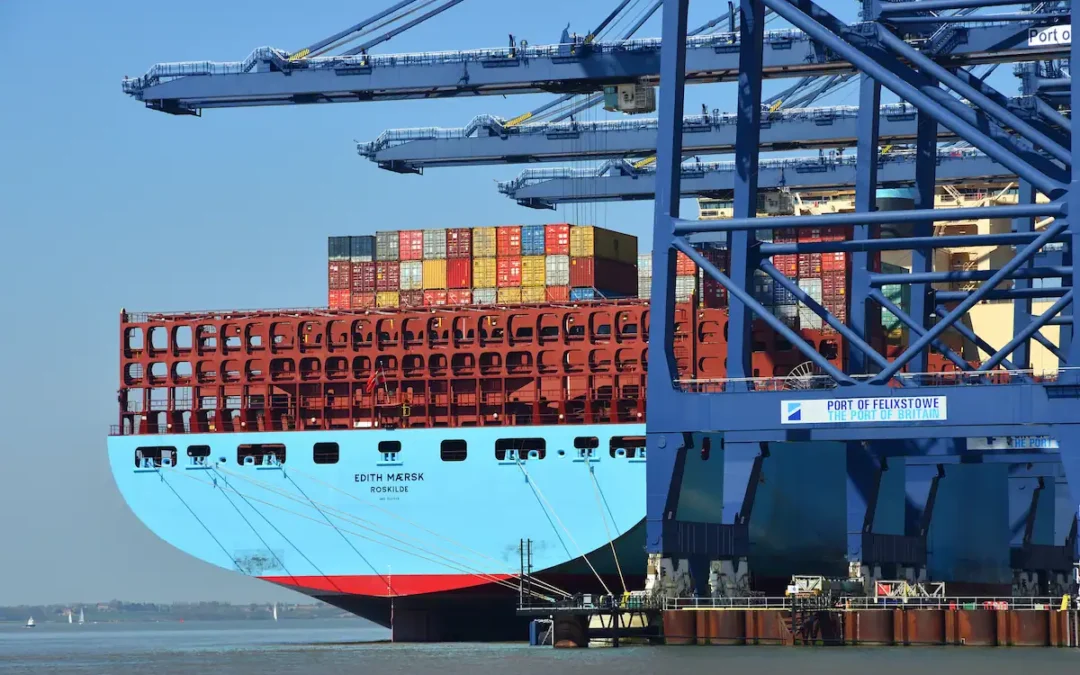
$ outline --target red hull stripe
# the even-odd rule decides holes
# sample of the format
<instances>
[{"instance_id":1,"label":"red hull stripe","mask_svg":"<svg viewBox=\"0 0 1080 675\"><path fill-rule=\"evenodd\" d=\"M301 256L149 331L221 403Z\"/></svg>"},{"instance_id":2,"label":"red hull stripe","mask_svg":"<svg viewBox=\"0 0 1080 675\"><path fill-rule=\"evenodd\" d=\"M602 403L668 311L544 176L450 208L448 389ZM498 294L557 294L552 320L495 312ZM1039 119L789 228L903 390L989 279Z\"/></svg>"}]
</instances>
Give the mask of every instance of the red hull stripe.
<instances>
[{"instance_id":1,"label":"red hull stripe","mask_svg":"<svg viewBox=\"0 0 1080 675\"><path fill-rule=\"evenodd\" d=\"M449 575L396 575L382 577L371 575L311 576L267 576L260 579L300 590L361 595L378 597L415 595L442 592L485 585L497 580L505 580L511 578L509 574L486 575L482 578L474 575Z\"/></svg>"}]
</instances>

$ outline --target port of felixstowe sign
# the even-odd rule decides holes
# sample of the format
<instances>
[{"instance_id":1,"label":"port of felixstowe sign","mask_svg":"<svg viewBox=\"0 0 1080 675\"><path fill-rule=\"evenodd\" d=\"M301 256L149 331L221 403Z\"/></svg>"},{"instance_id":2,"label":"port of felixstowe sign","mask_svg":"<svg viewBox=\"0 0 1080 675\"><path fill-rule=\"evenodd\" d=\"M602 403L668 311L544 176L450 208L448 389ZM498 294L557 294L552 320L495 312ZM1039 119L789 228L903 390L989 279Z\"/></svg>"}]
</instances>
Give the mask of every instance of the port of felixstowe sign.
<instances>
[{"instance_id":1,"label":"port of felixstowe sign","mask_svg":"<svg viewBox=\"0 0 1080 675\"><path fill-rule=\"evenodd\" d=\"M1071 25L1067 24L1056 26L1035 27L1028 30L1028 46L1031 47L1066 45L1071 45Z\"/></svg>"},{"instance_id":2,"label":"port of felixstowe sign","mask_svg":"<svg viewBox=\"0 0 1080 675\"><path fill-rule=\"evenodd\" d=\"M804 424L891 423L903 423L947 420L947 396L915 396L903 397L785 400L781 401L781 424L799 425Z\"/></svg>"}]
</instances>

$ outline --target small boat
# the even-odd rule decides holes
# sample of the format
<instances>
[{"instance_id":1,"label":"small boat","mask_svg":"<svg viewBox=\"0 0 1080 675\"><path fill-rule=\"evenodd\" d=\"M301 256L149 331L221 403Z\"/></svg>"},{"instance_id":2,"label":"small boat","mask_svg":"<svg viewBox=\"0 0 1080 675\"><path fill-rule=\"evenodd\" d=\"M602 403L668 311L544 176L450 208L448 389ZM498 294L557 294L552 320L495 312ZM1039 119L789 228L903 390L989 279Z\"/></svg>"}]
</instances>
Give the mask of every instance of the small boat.
<instances>
[{"instance_id":1,"label":"small boat","mask_svg":"<svg viewBox=\"0 0 1080 675\"><path fill-rule=\"evenodd\" d=\"M28 628L32 628L36 626L36 624L32 616L28 619L28 620L25 627Z\"/></svg>"},{"instance_id":2,"label":"small boat","mask_svg":"<svg viewBox=\"0 0 1080 675\"><path fill-rule=\"evenodd\" d=\"M85 620L83 608L80 608L80 614L78 622L81 625L85 623Z\"/></svg>"},{"instance_id":3,"label":"small boat","mask_svg":"<svg viewBox=\"0 0 1080 675\"><path fill-rule=\"evenodd\" d=\"M69 625L73 623L72 611L68 609L67 616L67 617Z\"/></svg>"}]
</instances>

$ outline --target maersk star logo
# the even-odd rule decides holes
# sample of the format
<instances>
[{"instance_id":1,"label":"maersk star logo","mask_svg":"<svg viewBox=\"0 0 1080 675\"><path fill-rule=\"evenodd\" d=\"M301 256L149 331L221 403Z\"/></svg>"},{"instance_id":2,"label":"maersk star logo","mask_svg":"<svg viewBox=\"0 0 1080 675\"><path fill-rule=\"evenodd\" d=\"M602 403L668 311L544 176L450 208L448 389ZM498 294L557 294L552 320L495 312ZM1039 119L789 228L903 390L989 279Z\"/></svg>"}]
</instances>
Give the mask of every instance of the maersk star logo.
<instances>
[{"instance_id":1,"label":"maersk star logo","mask_svg":"<svg viewBox=\"0 0 1080 675\"><path fill-rule=\"evenodd\" d=\"M787 402L786 421L790 422L801 421L801 403L793 402Z\"/></svg>"}]
</instances>

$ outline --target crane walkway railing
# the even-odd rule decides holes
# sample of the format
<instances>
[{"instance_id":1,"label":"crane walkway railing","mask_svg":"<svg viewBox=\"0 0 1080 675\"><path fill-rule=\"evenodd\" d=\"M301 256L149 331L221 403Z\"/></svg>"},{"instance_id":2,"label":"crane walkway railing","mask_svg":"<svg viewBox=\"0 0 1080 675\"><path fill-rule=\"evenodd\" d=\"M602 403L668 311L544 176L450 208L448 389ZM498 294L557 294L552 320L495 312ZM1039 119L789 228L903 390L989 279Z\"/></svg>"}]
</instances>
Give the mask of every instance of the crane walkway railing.
<instances>
[{"instance_id":1,"label":"crane walkway railing","mask_svg":"<svg viewBox=\"0 0 1080 675\"><path fill-rule=\"evenodd\" d=\"M580 38L574 43L508 48L507 47L378 55L370 54L322 56L289 61L290 52L272 47L260 47L243 60L227 62L199 61L163 63L152 66L144 75L134 78L125 78L122 85L125 93L135 94L154 84L179 77L236 75L250 72L260 63L269 63L282 71L297 70L424 66L505 60L526 61L532 59L565 57L569 52L596 54L634 52L660 52L661 38L644 38L586 44ZM738 46L740 39L739 33L724 32L688 37L687 42L688 49L707 49ZM804 32L794 29L768 30L765 35L766 44L783 45L810 40ZM1008 22L978 21L978 22L950 24L956 27L984 28L990 26L1016 26ZM915 48L927 43L924 37L907 40ZM828 60L824 53L820 58L823 62Z\"/></svg>"},{"instance_id":2,"label":"crane walkway railing","mask_svg":"<svg viewBox=\"0 0 1080 675\"><path fill-rule=\"evenodd\" d=\"M526 169L514 179L498 182L498 192L510 195L528 185L551 180L597 178L616 173L624 175L646 175L655 173L656 166L635 167L628 160L606 160L595 168L581 168L559 167ZM819 171L857 165L857 155L833 155L819 157L806 157L760 160L759 169L766 170ZM735 171L738 165L733 161L699 162L684 163L681 170L684 175L702 174L719 171ZM971 147L938 151L938 162L988 157L983 153ZM912 149L883 154L879 160L883 163L914 162L917 154Z\"/></svg>"},{"instance_id":3,"label":"crane walkway railing","mask_svg":"<svg viewBox=\"0 0 1080 675\"><path fill-rule=\"evenodd\" d=\"M507 119L486 114L475 117L465 127L431 127L392 129L384 132L372 141L358 144L358 153L371 159L380 150L414 141L463 139L473 137L480 129L488 129L499 135L513 136L556 135L571 133L617 133L635 131L650 131L658 129L658 118L648 118L578 122L537 123L506 126ZM783 123L857 118L859 106L824 106L763 112L762 123ZM689 115L684 118L684 127L700 128L706 125L717 127L729 127L737 124L738 117L736 113L714 111L706 115ZM883 105L880 114L891 117L915 114L918 109L906 102Z\"/></svg>"}]
</instances>

